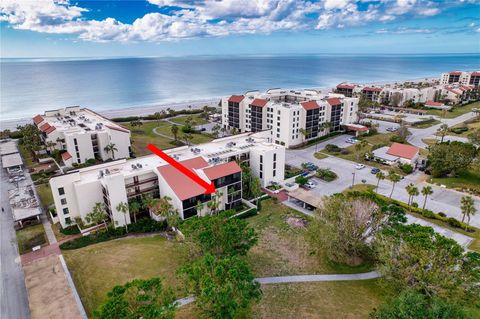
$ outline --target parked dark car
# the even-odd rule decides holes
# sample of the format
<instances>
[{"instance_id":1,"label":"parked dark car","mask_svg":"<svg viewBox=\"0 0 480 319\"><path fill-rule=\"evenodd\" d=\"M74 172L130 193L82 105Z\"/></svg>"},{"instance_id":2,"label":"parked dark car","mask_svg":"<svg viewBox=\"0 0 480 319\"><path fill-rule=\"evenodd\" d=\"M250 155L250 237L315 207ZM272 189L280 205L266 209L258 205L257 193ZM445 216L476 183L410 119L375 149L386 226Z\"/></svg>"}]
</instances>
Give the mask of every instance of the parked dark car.
<instances>
[{"instance_id":1,"label":"parked dark car","mask_svg":"<svg viewBox=\"0 0 480 319\"><path fill-rule=\"evenodd\" d=\"M371 170L371 174L376 174L381 171L379 170L381 169L376 168L372 168Z\"/></svg>"}]
</instances>

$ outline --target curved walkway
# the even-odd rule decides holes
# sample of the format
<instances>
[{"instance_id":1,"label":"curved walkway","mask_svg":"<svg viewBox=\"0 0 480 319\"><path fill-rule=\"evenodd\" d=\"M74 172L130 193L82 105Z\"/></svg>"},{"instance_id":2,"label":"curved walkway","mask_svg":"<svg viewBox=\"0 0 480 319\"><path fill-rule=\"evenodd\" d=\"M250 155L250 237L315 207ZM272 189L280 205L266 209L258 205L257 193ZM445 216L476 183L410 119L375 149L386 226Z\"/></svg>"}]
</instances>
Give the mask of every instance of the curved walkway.
<instances>
[{"instance_id":1,"label":"curved walkway","mask_svg":"<svg viewBox=\"0 0 480 319\"><path fill-rule=\"evenodd\" d=\"M345 274L337 274L315 275L302 275L286 276L268 277L256 278L255 280L261 284L271 284L288 283L311 282L319 282L342 281L356 281L361 280L376 279L382 276L376 271L372 271L367 273ZM191 296L175 300L178 308L189 304L195 301L195 296Z\"/></svg>"},{"instance_id":2,"label":"curved walkway","mask_svg":"<svg viewBox=\"0 0 480 319\"><path fill-rule=\"evenodd\" d=\"M160 127L156 127L152 129L153 133L159 136L161 136L171 140L174 140L174 138L168 135L167 135L157 132L157 129Z\"/></svg>"}]
</instances>

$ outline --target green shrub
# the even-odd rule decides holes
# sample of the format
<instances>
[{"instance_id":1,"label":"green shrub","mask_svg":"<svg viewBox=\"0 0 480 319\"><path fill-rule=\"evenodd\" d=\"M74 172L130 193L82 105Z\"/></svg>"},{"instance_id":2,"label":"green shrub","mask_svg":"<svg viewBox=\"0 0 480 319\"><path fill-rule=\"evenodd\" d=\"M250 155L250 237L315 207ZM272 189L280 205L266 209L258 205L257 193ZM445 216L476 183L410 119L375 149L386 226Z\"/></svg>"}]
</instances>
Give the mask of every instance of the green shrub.
<instances>
[{"instance_id":1,"label":"green shrub","mask_svg":"<svg viewBox=\"0 0 480 319\"><path fill-rule=\"evenodd\" d=\"M105 230L100 230L92 234L75 239L64 243L60 245L60 248L64 250L69 250L76 249L88 246L94 244L114 239L123 237L127 235L124 227L114 228L110 227ZM166 221L157 222L149 218L141 218L136 223L128 225L129 233L141 233L152 232L164 230L167 228Z\"/></svg>"},{"instance_id":2,"label":"green shrub","mask_svg":"<svg viewBox=\"0 0 480 319\"><path fill-rule=\"evenodd\" d=\"M451 217L447 219L447 222L450 226L458 228L462 228L462 226L461 222L456 219L452 217Z\"/></svg>"},{"instance_id":3,"label":"green shrub","mask_svg":"<svg viewBox=\"0 0 480 319\"><path fill-rule=\"evenodd\" d=\"M301 175L295 178L295 182L300 185L305 185L307 182L308 180L309 179Z\"/></svg>"},{"instance_id":4,"label":"green shrub","mask_svg":"<svg viewBox=\"0 0 480 319\"><path fill-rule=\"evenodd\" d=\"M236 216L236 218L243 219L257 215L258 213L256 208L252 208ZM260 201L259 202L260 204Z\"/></svg>"},{"instance_id":5,"label":"green shrub","mask_svg":"<svg viewBox=\"0 0 480 319\"><path fill-rule=\"evenodd\" d=\"M78 229L77 225L73 225L61 229L60 232L65 235L72 235L79 234L80 232L79 227Z\"/></svg>"},{"instance_id":6,"label":"green shrub","mask_svg":"<svg viewBox=\"0 0 480 319\"><path fill-rule=\"evenodd\" d=\"M435 219L435 213L431 212L433 211L428 210L424 210L421 214L423 214L421 215L427 218L434 219Z\"/></svg>"},{"instance_id":7,"label":"green shrub","mask_svg":"<svg viewBox=\"0 0 480 319\"><path fill-rule=\"evenodd\" d=\"M340 152L341 150L341 148L336 145L332 144L327 144L325 148L326 151L329 152L334 152L332 153Z\"/></svg>"},{"instance_id":8,"label":"green shrub","mask_svg":"<svg viewBox=\"0 0 480 319\"><path fill-rule=\"evenodd\" d=\"M393 135L390 139L391 142L395 142L400 143L402 144L406 142L406 140L400 136L398 135Z\"/></svg>"},{"instance_id":9,"label":"green shrub","mask_svg":"<svg viewBox=\"0 0 480 319\"><path fill-rule=\"evenodd\" d=\"M348 149L344 148L342 148L340 152L342 155L346 155L350 153L350 151Z\"/></svg>"},{"instance_id":10,"label":"green shrub","mask_svg":"<svg viewBox=\"0 0 480 319\"><path fill-rule=\"evenodd\" d=\"M409 174L413 172L413 166L409 164L399 164L399 168L406 174Z\"/></svg>"},{"instance_id":11,"label":"green shrub","mask_svg":"<svg viewBox=\"0 0 480 319\"><path fill-rule=\"evenodd\" d=\"M319 178L328 182L330 182L334 180L338 177L336 173L331 170L327 168L321 168L317 170L316 175Z\"/></svg>"},{"instance_id":12,"label":"green shrub","mask_svg":"<svg viewBox=\"0 0 480 319\"><path fill-rule=\"evenodd\" d=\"M457 134L460 134L469 130L468 127L457 127L455 128L451 128L450 131Z\"/></svg>"},{"instance_id":13,"label":"green shrub","mask_svg":"<svg viewBox=\"0 0 480 319\"><path fill-rule=\"evenodd\" d=\"M446 214L442 212L439 212L438 215L442 217L446 217Z\"/></svg>"},{"instance_id":14,"label":"green shrub","mask_svg":"<svg viewBox=\"0 0 480 319\"><path fill-rule=\"evenodd\" d=\"M373 145L371 150L373 151L380 148L387 146L388 146L388 143L381 143Z\"/></svg>"}]
</instances>

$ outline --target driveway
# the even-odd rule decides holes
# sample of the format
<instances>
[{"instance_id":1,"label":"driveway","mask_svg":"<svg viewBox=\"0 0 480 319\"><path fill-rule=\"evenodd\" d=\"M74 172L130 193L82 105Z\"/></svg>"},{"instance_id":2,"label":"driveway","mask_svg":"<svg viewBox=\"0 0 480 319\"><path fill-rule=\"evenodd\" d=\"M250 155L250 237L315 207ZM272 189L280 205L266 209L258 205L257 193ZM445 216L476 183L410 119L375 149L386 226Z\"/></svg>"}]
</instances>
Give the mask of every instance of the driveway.
<instances>
[{"instance_id":1,"label":"driveway","mask_svg":"<svg viewBox=\"0 0 480 319\"><path fill-rule=\"evenodd\" d=\"M319 180L319 184L313 191L319 196L330 195L341 192L353 184L362 184L362 180L365 180L367 184L377 185L377 181L376 176L370 173L371 167L367 167L361 170L356 170L354 162L331 156L321 160L316 159L313 155L313 151L308 151L308 148L303 150L286 150L286 163L293 166L300 167L303 162L312 162L322 168L329 168L335 172L338 176L336 180L328 183ZM406 177L396 184L392 198L399 200L406 203L409 196L404 188L410 183L415 184L420 190L427 185L431 186L434 192L427 200L426 208L435 212L443 212L448 216L461 220L462 216L460 208L460 198L466 194L449 189L444 188L424 182L425 178L425 174L417 172ZM380 181L378 192L383 195L389 196L392 189L392 183L387 180ZM471 226L480 227L480 213L471 217ZM423 205L423 198L420 195L413 200L421 206ZM480 198L474 197L476 209L480 212Z\"/></svg>"},{"instance_id":2,"label":"driveway","mask_svg":"<svg viewBox=\"0 0 480 319\"><path fill-rule=\"evenodd\" d=\"M5 172L0 172L1 182L0 189L1 205L5 211L0 213L0 318L30 318L30 314L23 270L20 261L14 227L13 217L10 208L8 197L8 190L14 188L13 184L8 183L8 179Z\"/></svg>"}]
</instances>

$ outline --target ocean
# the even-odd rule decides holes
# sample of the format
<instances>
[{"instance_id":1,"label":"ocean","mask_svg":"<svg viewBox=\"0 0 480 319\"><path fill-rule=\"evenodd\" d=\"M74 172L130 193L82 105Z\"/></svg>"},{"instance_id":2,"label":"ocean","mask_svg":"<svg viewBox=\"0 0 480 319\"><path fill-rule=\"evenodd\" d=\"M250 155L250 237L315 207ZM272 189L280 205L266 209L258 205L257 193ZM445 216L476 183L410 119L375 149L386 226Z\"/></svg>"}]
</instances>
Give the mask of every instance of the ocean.
<instances>
[{"instance_id":1,"label":"ocean","mask_svg":"<svg viewBox=\"0 0 480 319\"><path fill-rule=\"evenodd\" d=\"M138 107L215 98L226 95L242 93L249 90L264 90L277 87L288 88L308 88L331 87L343 81L366 83L437 77L443 72L453 70L480 70L480 55L474 54L459 55L363 55L358 56L346 55L258 56L236 57L148 58L51 59L0 59L0 95L1 121L27 118L47 110L73 105L85 106L100 111Z\"/></svg>"}]
</instances>

